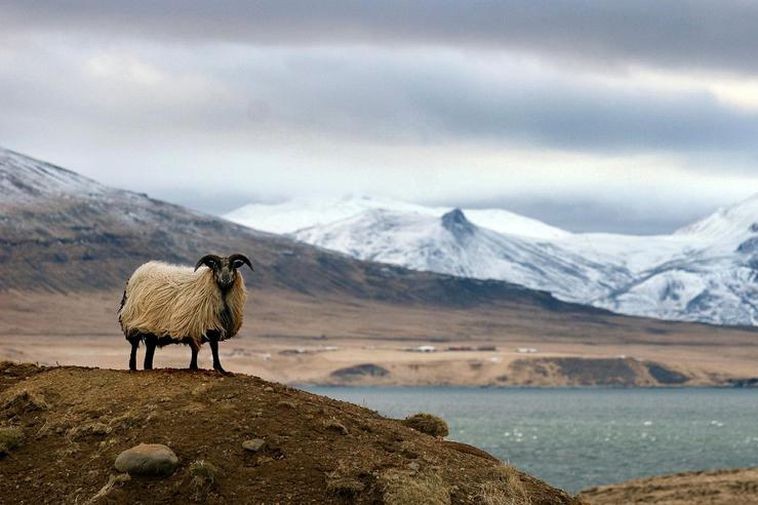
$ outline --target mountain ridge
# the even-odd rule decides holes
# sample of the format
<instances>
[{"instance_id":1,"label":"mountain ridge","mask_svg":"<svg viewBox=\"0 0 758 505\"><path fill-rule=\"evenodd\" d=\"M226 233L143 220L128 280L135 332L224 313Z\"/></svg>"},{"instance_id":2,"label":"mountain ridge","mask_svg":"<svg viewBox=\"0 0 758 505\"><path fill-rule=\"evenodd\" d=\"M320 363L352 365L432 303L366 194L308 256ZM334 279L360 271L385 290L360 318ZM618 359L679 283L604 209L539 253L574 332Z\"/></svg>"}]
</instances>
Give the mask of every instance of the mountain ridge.
<instances>
[{"instance_id":1,"label":"mountain ridge","mask_svg":"<svg viewBox=\"0 0 758 505\"><path fill-rule=\"evenodd\" d=\"M558 301L548 294L510 283L472 279L413 271L399 267L357 261L346 255L316 248L278 235L257 230L133 192L106 186L69 170L5 149L0 149L0 265L0 291L38 289L55 292L86 290L119 289L136 266L149 259L160 259L175 263L193 264L200 253L238 250L247 252L255 262L264 266L253 277L252 289L273 288L314 295L337 293L365 299L458 306L507 300L557 310L588 312L584 307Z\"/></svg>"},{"instance_id":2,"label":"mountain ridge","mask_svg":"<svg viewBox=\"0 0 758 505\"><path fill-rule=\"evenodd\" d=\"M754 286L758 264L758 198L758 194L667 235L642 236L595 233L571 233L506 211L445 209L364 197L358 199L296 200L289 203L269 205L259 204L248 205L226 215L229 219L252 226L257 224L256 213L260 214L265 227L270 230L279 210L287 215L287 225L277 230L301 241L364 259L459 276L502 280L549 292L562 300L605 308L619 313L665 319L748 326L758 324L758 293ZM465 235L452 233L455 228L445 224L451 212L455 212L455 220L472 224ZM531 223L538 223L536 233L523 232ZM304 224L310 221L311 225L290 231L292 223ZM340 217L325 223L325 217Z\"/></svg>"}]
</instances>

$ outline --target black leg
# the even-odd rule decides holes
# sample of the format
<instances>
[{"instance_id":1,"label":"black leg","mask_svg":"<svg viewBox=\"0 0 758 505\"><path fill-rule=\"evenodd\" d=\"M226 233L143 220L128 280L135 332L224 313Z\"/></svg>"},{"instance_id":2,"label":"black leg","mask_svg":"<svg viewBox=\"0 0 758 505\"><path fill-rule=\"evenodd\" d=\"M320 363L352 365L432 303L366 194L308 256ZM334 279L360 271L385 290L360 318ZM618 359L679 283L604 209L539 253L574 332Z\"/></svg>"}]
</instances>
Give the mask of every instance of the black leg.
<instances>
[{"instance_id":1,"label":"black leg","mask_svg":"<svg viewBox=\"0 0 758 505\"><path fill-rule=\"evenodd\" d=\"M136 355L140 340L140 335L130 337L128 339L131 344L131 350L129 362L129 368L132 372L136 370Z\"/></svg>"},{"instance_id":2,"label":"black leg","mask_svg":"<svg viewBox=\"0 0 758 505\"><path fill-rule=\"evenodd\" d=\"M155 350L157 343L155 335L147 335L145 339L146 348L146 352L144 362L144 370L151 370L153 367L153 359Z\"/></svg>"},{"instance_id":3,"label":"black leg","mask_svg":"<svg viewBox=\"0 0 758 505\"><path fill-rule=\"evenodd\" d=\"M190 344L192 355L189 367L190 370L198 370L197 360L198 356L199 346L195 343L194 342Z\"/></svg>"},{"instance_id":4,"label":"black leg","mask_svg":"<svg viewBox=\"0 0 758 505\"><path fill-rule=\"evenodd\" d=\"M221 365L219 358L218 351L218 342L217 338L210 338L209 343L211 348L213 359L213 368L217 371L223 374L226 374L226 372Z\"/></svg>"}]
</instances>

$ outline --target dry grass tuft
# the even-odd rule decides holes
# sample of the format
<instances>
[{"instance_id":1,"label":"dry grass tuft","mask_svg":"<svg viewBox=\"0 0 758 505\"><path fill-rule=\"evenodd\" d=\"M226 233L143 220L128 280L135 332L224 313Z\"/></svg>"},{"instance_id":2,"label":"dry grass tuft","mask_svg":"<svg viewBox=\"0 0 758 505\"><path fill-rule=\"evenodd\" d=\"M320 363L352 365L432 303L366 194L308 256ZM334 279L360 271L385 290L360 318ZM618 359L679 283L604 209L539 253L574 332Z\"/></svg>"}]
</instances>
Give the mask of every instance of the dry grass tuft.
<instances>
[{"instance_id":1,"label":"dry grass tuft","mask_svg":"<svg viewBox=\"0 0 758 505\"><path fill-rule=\"evenodd\" d=\"M448 435L449 431L448 424L441 418L432 414L426 413L417 413L401 421L404 425L420 432L436 437L443 438Z\"/></svg>"},{"instance_id":2,"label":"dry grass tuft","mask_svg":"<svg viewBox=\"0 0 758 505\"><path fill-rule=\"evenodd\" d=\"M92 422L73 427L67 433L68 438L72 440L79 440L90 437L102 437L111 433L112 428L103 423L97 422Z\"/></svg>"},{"instance_id":3,"label":"dry grass tuft","mask_svg":"<svg viewBox=\"0 0 758 505\"><path fill-rule=\"evenodd\" d=\"M191 486L193 490L194 499L198 501L204 501L208 494L217 484L220 471L216 466L209 462L204 460L195 460L189 466L188 471L191 478Z\"/></svg>"},{"instance_id":4,"label":"dry grass tuft","mask_svg":"<svg viewBox=\"0 0 758 505\"><path fill-rule=\"evenodd\" d=\"M327 429L335 432L342 435L347 435L349 432L347 428L342 423L332 417L331 419L325 420L324 425Z\"/></svg>"},{"instance_id":5,"label":"dry grass tuft","mask_svg":"<svg viewBox=\"0 0 758 505\"><path fill-rule=\"evenodd\" d=\"M17 414L39 410L45 410L49 409L49 405L40 393L26 389L23 389L12 394L2 401L2 410L7 410Z\"/></svg>"},{"instance_id":6,"label":"dry grass tuft","mask_svg":"<svg viewBox=\"0 0 758 505\"><path fill-rule=\"evenodd\" d=\"M23 432L19 429L15 428L0 428L0 457L1 457L7 454L12 450L20 446L24 438Z\"/></svg>"},{"instance_id":7,"label":"dry grass tuft","mask_svg":"<svg viewBox=\"0 0 758 505\"><path fill-rule=\"evenodd\" d=\"M518 473L513 467L506 465L495 467L495 472L494 479L480 484L479 489L475 497L475 502L479 505L531 505L531 500L520 478Z\"/></svg>"},{"instance_id":8,"label":"dry grass tuft","mask_svg":"<svg viewBox=\"0 0 758 505\"><path fill-rule=\"evenodd\" d=\"M450 488L437 473L413 473L397 469L389 469L378 476L382 491L384 505L451 505Z\"/></svg>"},{"instance_id":9,"label":"dry grass tuft","mask_svg":"<svg viewBox=\"0 0 758 505\"><path fill-rule=\"evenodd\" d=\"M358 479L355 471L351 471L341 464L338 468L331 472L326 473L326 488L329 493L341 498L350 499L354 498L365 489L365 484Z\"/></svg>"},{"instance_id":10,"label":"dry grass tuft","mask_svg":"<svg viewBox=\"0 0 758 505\"><path fill-rule=\"evenodd\" d=\"M336 469L331 472L326 472L326 488L329 493L340 498L354 501L357 496L366 489L366 484L361 480L361 476L366 476L370 474L362 470L358 467L345 461L340 461Z\"/></svg>"},{"instance_id":11,"label":"dry grass tuft","mask_svg":"<svg viewBox=\"0 0 758 505\"><path fill-rule=\"evenodd\" d=\"M91 498L84 504L89 505L96 503L99 500L109 495L112 490L116 487L132 479L128 473L124 473L122 474L111 474L106 484Z\"/></svg>"},{"instance_id":12,"label":"dry grass tuft","mask_svg":"<svg viewBox=\"0 0 758 505\"><path fill-rule=\"evenodd\" d=\"M216 466L209 462L204 460L194 460L189 466L189 473L193 480L193 484L213 485L217 482L217 478L219 474L219 470Z\"/></svg>"}]
</instances>

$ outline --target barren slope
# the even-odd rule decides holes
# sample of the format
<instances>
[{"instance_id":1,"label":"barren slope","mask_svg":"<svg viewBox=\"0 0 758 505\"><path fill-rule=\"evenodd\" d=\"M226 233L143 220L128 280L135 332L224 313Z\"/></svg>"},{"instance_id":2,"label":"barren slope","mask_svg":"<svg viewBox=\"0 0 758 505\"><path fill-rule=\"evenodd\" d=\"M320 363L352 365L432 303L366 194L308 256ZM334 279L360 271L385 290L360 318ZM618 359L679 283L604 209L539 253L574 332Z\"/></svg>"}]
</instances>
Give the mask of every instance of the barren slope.
<instances>
[{"instance_id":1,"label":"barren slope","mask_svg":"<svg viewBox=\"0 0 758 505\"><path fill-rule=\"evenodd\" d=\"M0 364L0 429L12 427L23 431L22 444L0 460L0 493L3 503L233 503L298 504L363 503L395 505L499 503L553 505L578 503L566 494L497 461L471 446L443 441L415 431L364 408L242 375L223 377L214 373L163 370L137 373L72 367L43 369L28 365ZM142 442L167 444L177 455L180 463L174 474L164 479L135 478L118 483L101 498L90 502L116 472L112 463L120 452ZM265 440L264 448L257 452L246 451L240 444L253 437ZM206 473L197 471L197 460L212 464L218 470L208 482Z\"/></svg>"}]
</instances>

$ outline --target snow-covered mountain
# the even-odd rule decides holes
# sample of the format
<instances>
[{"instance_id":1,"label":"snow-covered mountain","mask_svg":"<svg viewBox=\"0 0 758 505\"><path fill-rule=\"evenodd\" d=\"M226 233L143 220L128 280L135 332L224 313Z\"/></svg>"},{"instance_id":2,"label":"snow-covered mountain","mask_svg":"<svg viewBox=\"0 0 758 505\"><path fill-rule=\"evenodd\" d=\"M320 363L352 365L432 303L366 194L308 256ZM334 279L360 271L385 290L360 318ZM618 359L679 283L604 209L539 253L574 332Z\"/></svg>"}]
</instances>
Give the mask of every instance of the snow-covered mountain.
<instances>
[{"instance_id":1,"label":"snow-covered mountain","mask_svg":"<svg viewBox=\"0 0 758 505\"><path fill-rule=\"evenodd\" d=\"M240 208L224 217L241 224L277 233L285 233L305 242L360 258L467 277L504 280L547 291L564 300L588 304L627 314L734 325L754 325L758 323L758 196L722 210L671 235L635 236L612 234L576 234L503 210L465 210L437 208L362 196L337 199L302 199L274 205L254 204Z\"/></svg>"},{"instance_id":2,"label":"snow-covered mountain","mask_svg":"<svg viewBox=\"0 0 758 505\"><path fill-rule=\"evenodd\" d=\"M301 229L321 225L327 225L372 210L392 211L409 214L419 214L438 217L452 209L441 207L430 207L388 199L372 197L364 195L351 195L340 198L300 198L276 204L250 204L239 208L225 215L225 218L238 223L254 223L256 229L282 234L295 232ZM466 215L479 225L500 232L538 238L555 238L566 236L568 232L533 219L500 209L486 209L484 210L466 210Z\"/></svg>"},{"instance_id":3,"label":"snow-covered mountain","mask_svg":"<svg viewBox=\"0 0 758 505\"><path fill-rule=\"evenodd\" d=\"M82 197L100 197L108 193L108 188L92 180L70 171L23 155L0 147L0 194L2 198L0 205L16 205L33 202L42 199Z\"/></svg>"},{"instance_id":4,"label":"snow-covered mountain","mask_svg":"<svg viewBox=\"0 0 758 505\"><path fill-rule=\"evenodd\" d=\"M522 320L537 313L558 322L566 315L585 318L587 333L596 324L611 320L632 334L640 333L638 322L608 317L607 311L561 302L545 292L532 290L510 283L448 276L359 261L351 257L299 242L285 236L262 232L138 193L108 186L65 169L0 147L0 300L7 291L49 293L79 293L96 291L113 298L113 305L117 305L124 282L139 264L154 259L192 265L201 254L242 252L249 256L256 268L249 286L256 298L276 292L274 303L287 303L287 299L302 300L303 296L325 297L336 306L353 306L358 299L365 311L391 304L425 307L444 318L444 309L498 306L498 323ZM413 323L402 323L403 331L412 331ZM5 308L0 301L0 319Z\"/></svg>"}]
</instances>

